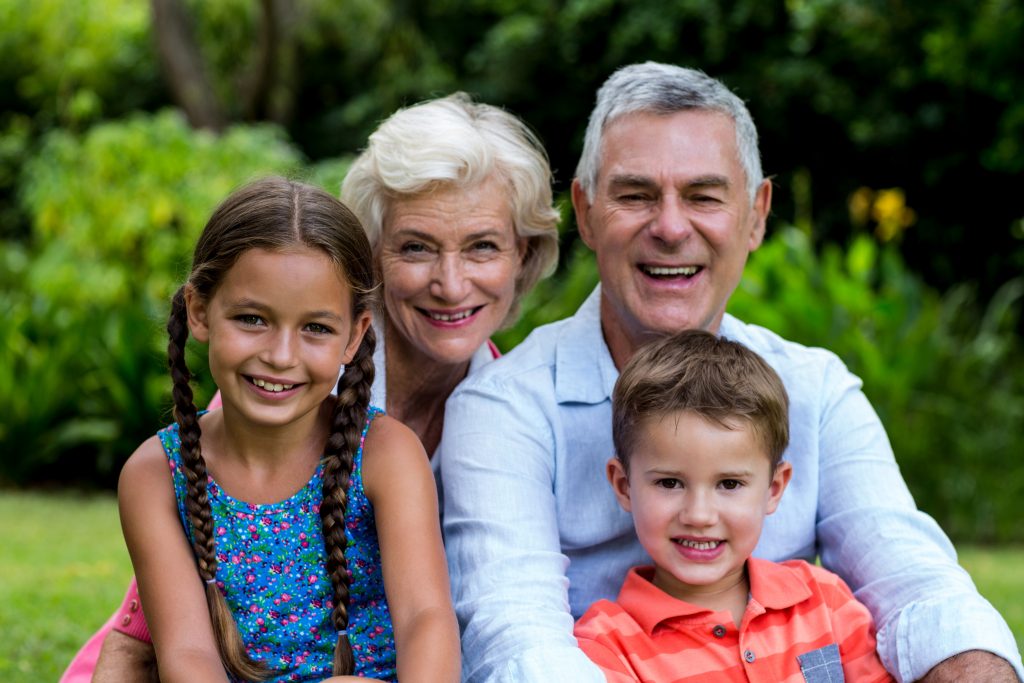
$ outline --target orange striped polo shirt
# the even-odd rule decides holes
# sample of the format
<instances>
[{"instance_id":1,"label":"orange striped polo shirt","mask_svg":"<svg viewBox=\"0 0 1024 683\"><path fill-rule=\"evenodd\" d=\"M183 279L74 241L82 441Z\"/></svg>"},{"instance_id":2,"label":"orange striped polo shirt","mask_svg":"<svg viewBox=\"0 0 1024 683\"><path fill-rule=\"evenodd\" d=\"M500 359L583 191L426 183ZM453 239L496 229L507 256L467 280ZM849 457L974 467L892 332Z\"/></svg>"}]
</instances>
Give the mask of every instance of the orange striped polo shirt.
<instances>
[{"instance_id":1,"label":"orange striped polo shirt","mask_svg":"<svg viewBox=\"0 0 1024 683\"><path fill-rule=\"evenodd\" d=\"M777 563L751 558L747 564L751 595L738 630L728 611L716 612L678 600L652 585L653 567L630 569L616 602L602 600L592 605L576 624L575 633L582 650L603 669L609 682L639 681L661 683L724 681L778 683L859 682L892 681L876 654L873 618L837 575L798 559Z\"/></svg>"}]
</instances>

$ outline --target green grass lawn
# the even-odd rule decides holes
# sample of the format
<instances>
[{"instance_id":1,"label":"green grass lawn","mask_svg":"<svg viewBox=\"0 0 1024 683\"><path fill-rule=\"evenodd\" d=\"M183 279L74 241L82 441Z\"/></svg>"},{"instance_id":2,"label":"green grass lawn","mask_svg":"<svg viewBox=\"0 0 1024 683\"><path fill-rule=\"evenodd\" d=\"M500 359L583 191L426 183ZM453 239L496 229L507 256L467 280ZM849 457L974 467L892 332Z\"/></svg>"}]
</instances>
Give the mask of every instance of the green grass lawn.
<instances>
[{"instance_id":1,"label":"green grass lawn","mask_svg":"<svg viewBox=\"0 0 1024 683\"><path fill-rule=\"evenodd\" d=\"M40 494L4 491L0 495L0 606L0 681L7 683L38 683L42 681L57 681L68 661L92 632L103 623L120 601L132 569L121 539L115 499L109 495ZM1006 617L1020 645L1024 643L1024 549L997 549L966 547L960 550L962 564L969 570L982 591Z\"/></svg>"}]
</instances>

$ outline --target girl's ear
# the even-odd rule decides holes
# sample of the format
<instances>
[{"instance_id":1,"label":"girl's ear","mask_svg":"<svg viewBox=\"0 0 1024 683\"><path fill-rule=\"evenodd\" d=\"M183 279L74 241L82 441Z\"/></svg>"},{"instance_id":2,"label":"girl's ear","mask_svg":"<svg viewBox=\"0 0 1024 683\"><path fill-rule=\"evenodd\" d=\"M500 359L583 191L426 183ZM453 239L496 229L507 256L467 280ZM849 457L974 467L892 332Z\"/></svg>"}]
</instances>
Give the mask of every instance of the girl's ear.
<instances>
[{"instance_id":1,"label":"girl's ear","mask_svg":"<svg viewBox=\"0 0 1024 683\"><path fill-rule=\"evenodd\" d=\"M359 348L365 334L371 323L372 317L370 311L365 310L355 318L350 333L349 340L344 353L342 364L346 365L351 362Z\"/></svg>"},{"instance_id":2,"label":"girl's ear","mask_svg":"<svg viewBox=\"0 0 1024 683\"><path fill-rule=\"evenodd\" d=\"M613 457L606 463L606 475L612 487L616 497L621 507L627 512L631 512L631 502L628 477L623 464L617 457Z\"/></svg>"},{"instance_id":3,"label":"girl's ear","mask_svg":"<svg viewBox=\"0 0 1024 683\"><path fill-rule=\"evenodd\" d=\"M768 498L766 508L766 514L771 514L776 510L781 499L782 495L792 476L792 466L790 462L782 461L777 465L768 489Z\"/></svg>"},{"instance_id":4,"label":"girl's ear","mask_svg":"<svg viewBox=\"0 0 1024 683\"><path fill-rule=\"evenodd\" d=\"M187 314L188 325L191 335L198 341L206 344L209 340L208 306L206 300L201 297L192 285L186 285L184 294Z\"/></svg>"}]
</instances>

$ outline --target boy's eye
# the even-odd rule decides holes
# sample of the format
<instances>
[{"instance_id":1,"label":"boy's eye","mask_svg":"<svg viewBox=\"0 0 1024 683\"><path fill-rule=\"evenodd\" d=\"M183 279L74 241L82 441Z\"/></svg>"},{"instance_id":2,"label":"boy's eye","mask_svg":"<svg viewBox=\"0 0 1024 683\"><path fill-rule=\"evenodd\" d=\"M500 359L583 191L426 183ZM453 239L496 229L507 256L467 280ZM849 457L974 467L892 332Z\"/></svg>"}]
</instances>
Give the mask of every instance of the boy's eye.
<instances>
[{"instance_id":1,"label":"boy's eye","mask_svg":"<svg viewBox=\"0 0 1024 683\"><path fill-rule=\"evenodd\" d=\"M734 479L726 479L721 482L722 487L727 490L733 490L738 488L742 486L742 482Z\"/></svg>"},{"instance_id":2,"label":"boy's eye","mask_svg":"<svg viewBox=\"0 0 1024 683\"><path fill-rule=\"evenodd\" d=\"M655 484L659 487L667 489L673 489L682 488L682 483L678 479L672 478L664 478L656 481Z\"/></svg>"}]
</instances>

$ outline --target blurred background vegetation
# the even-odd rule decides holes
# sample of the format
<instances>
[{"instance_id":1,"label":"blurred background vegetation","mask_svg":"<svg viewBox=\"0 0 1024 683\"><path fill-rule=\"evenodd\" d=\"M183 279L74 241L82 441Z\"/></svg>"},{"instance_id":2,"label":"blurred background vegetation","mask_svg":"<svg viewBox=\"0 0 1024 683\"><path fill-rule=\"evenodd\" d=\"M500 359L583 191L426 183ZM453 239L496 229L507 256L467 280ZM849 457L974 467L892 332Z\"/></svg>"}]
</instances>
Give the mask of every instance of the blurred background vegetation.
<instances>
[{"instance_id":1,"label":"blurred background vegetation","mask_svg":"<svg viewBox=\"0 0 1024 683\"><path fill-rule=\"evenodd\" d=\"M548 147L565 213L561 270L531 295L520 323L498 340L507 350L535 325L569 315L597 281L593 260L577 241L566 195L597 86L619 65L650 59L698 67L728 83L748 103L761 134L764 165L777 187L767 244L753 256L730 310L792 339L833 349L859 375L890 433L900 465L916 498L959 542L1023 542L1024 360L1021 313L1024 281L1024 5L1017 0L729 0L218 0L0 0L0 474L0 485L110 488L126 455L170 417L162 330L173 286L184 274L193 242L213 206L239 183L271 171L312 180L335 192L350 159L378 122L400 106L460 89L524 117ZM207 376L200 397L213 393Z\"/></svg>"}]
</instances>

